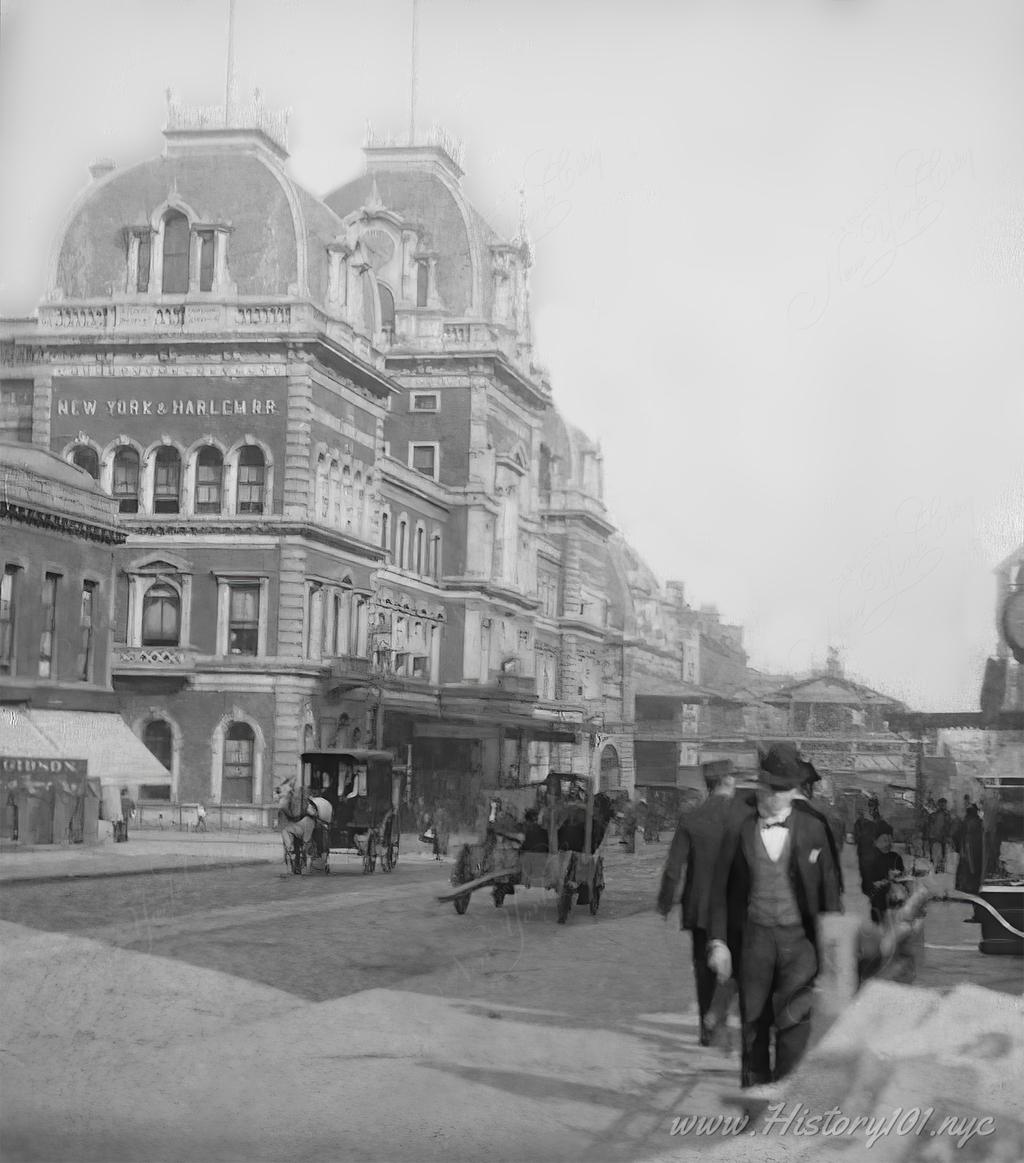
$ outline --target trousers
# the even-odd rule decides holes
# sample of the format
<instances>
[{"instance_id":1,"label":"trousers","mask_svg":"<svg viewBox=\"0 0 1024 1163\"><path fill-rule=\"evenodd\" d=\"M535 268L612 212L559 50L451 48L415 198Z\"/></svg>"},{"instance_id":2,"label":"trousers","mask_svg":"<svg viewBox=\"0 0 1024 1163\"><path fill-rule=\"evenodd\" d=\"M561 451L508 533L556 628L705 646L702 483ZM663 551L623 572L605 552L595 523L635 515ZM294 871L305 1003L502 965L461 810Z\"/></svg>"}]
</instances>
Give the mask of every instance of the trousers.
<instances>
[{"instance_id":1,"label":"trousers","mask_svg":"<svg viewBox=\"0 0 1024 1163\"><path fill-rule=\"evenodd\" d=\"M781 1079L791 1072L805 1052L809 1038L813 983L818 970L817 953L802 925L764 926L748 921L744 931L737 971L742 1029L741 1087L755 1086ZM771 1031L775 1031L775 1062L771 1065Z\"/></svg>"}]
</instances>

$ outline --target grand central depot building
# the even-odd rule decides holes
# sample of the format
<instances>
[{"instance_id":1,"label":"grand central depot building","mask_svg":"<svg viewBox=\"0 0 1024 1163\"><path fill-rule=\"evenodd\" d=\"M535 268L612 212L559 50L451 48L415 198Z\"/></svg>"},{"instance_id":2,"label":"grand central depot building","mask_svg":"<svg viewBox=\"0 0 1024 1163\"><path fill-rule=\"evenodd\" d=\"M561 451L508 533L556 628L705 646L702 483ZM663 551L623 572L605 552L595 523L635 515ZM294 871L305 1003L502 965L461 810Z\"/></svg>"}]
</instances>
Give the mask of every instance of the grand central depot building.
<instances>
[{"instance_id":1,"label":"grand central depot building","mask_svg":"<svg viewBox=\"0 0 1024 1163\"><path fill-rule=\"evenodd\" d=\"M442 135L414 147L370 142L364 175L318 200L288 176L283 123L257 104L215 117L170 104L163 155L122 171L100 162L56 239L45 295L35 319L3 321L2 382L8 427L88 472L115 501L126 541L117 551L111 670L122 716L170 772L171 799L237 805L241 815L265 820L274 784L298 772L302 750L331 746L384 746L412 768L413 796L471 819L479 792L569 769L630 791L642 776L635 754L638 686L656 687L657 714L692 734L714 698L684 655L688 611L679 588L663 593L617 534L604 506L601 449L557 414L546 375L533 358L529 310L530 242L499 238L464 196L458 148ZM666 736L655 763L662 773L681 761L678 741Z\"/></svg>"}]
</instances>

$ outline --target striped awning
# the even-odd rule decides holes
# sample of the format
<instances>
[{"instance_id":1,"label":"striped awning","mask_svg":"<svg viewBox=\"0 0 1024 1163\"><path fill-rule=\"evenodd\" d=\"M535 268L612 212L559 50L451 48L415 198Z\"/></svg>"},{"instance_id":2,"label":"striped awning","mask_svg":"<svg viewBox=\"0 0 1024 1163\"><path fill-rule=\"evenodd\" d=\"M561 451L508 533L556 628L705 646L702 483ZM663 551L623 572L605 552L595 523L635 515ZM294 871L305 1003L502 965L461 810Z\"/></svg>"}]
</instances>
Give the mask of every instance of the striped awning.
<instances>
[{"instance_id":1,"label":"striped awning","mask_svg":"<svg viewBox=\"0 0 1024 1163\"><path fill-rule=\"evenodd\" d=\"M34 728L47 739L60 757L88 760L88 777L100 779L104 786L171 785L171 774L132 732L122 718L116 713L30 709L27 713Z\"/></svg>"}]
</instances>

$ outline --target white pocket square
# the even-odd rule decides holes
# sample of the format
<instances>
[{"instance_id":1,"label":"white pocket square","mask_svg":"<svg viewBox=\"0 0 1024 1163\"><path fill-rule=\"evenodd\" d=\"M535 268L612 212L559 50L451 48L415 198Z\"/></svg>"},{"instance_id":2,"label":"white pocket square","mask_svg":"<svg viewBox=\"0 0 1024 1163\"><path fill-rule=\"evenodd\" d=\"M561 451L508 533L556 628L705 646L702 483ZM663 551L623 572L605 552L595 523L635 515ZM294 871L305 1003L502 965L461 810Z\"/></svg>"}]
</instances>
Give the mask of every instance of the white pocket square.
<instances>
[{"instance_id":1,"label":"white pocket square","mask_svg":"<svg viewBox=\"0 0 1024 1163\"><path fill-rule=\"evenodd\" d=\"M817 848L812 850L809 855L809 860L811 864L816 864L821 851L822 850Z\"/></svg>"}]
</instances>

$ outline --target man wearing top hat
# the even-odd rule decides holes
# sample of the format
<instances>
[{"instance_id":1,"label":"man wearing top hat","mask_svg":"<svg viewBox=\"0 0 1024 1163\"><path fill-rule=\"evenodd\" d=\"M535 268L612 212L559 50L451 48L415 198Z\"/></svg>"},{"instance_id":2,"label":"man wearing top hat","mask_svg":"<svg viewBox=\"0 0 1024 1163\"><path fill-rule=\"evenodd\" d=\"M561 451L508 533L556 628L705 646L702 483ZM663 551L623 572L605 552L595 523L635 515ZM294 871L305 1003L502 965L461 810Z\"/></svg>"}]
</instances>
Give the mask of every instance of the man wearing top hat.
<instances>
[{"instance_id":1,"label":"man wearing top hat","mask_svg":"<svg viewBox=\"0 0 1024 1163\"><path fill-rule=\"evenodd\" d=\"M820 912L841 911L838 876L826 825L817 816L794 806L794 799L808 777L807 764L792 743L777 743L759 753L760 767L755 807L729 825L719 853L712 890L708 963L722 982L734 973L738 984L742 1030L741 1085L747 1087L771 1082L791 1072L806 1049L809 1036L813 984L818 970L816 919ZM775 1031L774 1069L771 1063L771 1030Z\"/></svg>"}]
</instances>

